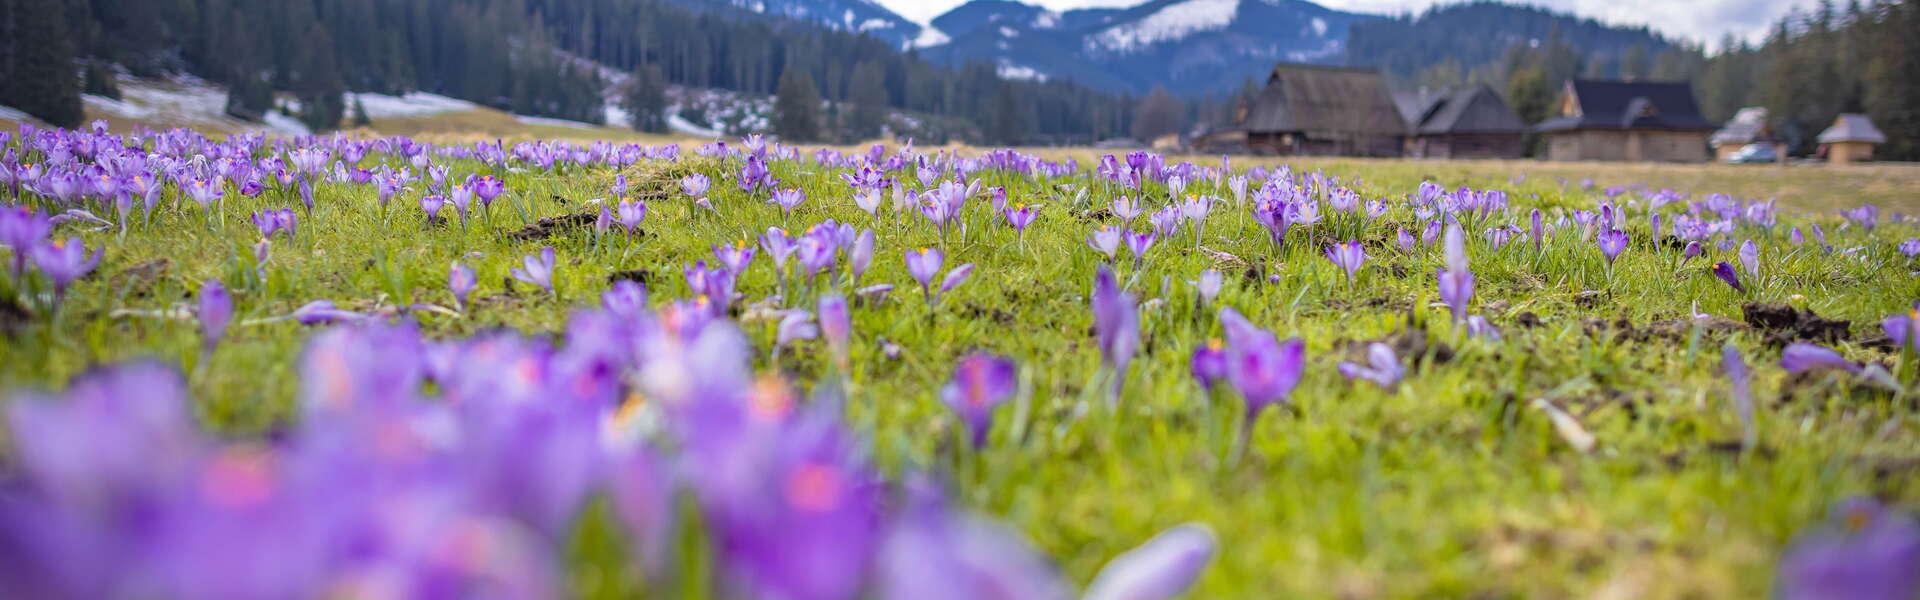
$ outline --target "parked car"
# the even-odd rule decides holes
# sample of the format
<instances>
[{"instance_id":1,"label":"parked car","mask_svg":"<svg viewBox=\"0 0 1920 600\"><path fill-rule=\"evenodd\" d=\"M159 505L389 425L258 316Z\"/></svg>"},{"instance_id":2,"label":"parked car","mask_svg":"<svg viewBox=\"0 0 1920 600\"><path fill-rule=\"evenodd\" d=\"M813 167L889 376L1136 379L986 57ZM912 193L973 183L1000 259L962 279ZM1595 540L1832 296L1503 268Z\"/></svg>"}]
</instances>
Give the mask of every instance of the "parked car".
<instances>
[{"instance_id":1,"label":"parked car","mask_svg":"<svg viewBox=\"0 0 1920 600\"><path fill-rule=\"evenodd\" d=\"M1753 143L1745 145L1727 158L1726 162L1735 164L1768 163L1777 162L1779 158L1774 145L1769 143Z\"/></svg>"}]
</instances>

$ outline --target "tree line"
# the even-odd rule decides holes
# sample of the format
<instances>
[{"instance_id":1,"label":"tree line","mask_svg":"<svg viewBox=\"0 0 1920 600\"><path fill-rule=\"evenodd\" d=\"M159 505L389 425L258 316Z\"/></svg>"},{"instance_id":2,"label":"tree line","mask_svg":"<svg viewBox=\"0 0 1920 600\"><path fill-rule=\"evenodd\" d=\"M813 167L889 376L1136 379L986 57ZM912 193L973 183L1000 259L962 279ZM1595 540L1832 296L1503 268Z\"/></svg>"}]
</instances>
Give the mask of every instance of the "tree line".
<instances>
[{"instance_id":1,"label":"tree line","mask_svg":"<svg viewBox=\"0 0 1920 600\"><path fill-rule=\"evenodd\" d=\"M971 124L951 131L960 140L997 144L1089 141L1128 130L1133 100L1068 83L1002 80L991 65L938 66L874 38L793 21L766 19L716 3L710 6L661 0L46 0L0 0L0 101L56 125L76 126L81 118L79 95L91 79L111 82L114 67L141 76L188 73L229 86L229 113L251 119L276 108L276 94L287 93L298 99L296 115L317 131L333 129L350 113L340 93L429 91L519 113L592 122L603 121L608 69L630 74L633 87L617 98L630 107L665 109L661 90L670 85L731 90L750 95L774 95L784 79L806 84L835 112L818 114L813 134L821 138L878 134L891 110ZM657 111L634 118L636 127L663 128L667 117Z\"/></svg>"}]
</instances>

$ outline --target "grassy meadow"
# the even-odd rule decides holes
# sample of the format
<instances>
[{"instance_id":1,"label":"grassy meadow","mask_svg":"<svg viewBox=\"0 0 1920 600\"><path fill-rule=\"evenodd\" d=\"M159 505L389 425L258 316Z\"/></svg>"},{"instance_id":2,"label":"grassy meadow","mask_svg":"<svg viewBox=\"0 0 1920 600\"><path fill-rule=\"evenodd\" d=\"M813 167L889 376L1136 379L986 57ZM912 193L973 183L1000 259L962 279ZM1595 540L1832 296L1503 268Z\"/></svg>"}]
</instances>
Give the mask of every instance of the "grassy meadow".
<instances>
[{"instance_id":1,"label":"grassy meadow","mask_svg":"<svg viewBox=\"0 0 1920 600\"><path fill-rule=\"evenodd\" d=\"M1885 364L1912 386L1915 365L1873 341L1883 317L1908 310L1920 295L1915 263L1893 249L1920 229L1891 220L1870 231L1846 224L1837 211L1871 201L1888 213L1920 210L1920 167L1676 166L1235 158L1233 168L1288 164L1298 176L1318 169L1393 208L1376 221L1338 213L1274 246L1248 207L1208 181L1190 190L1224 197L1198 234L1183 226L1136 261L1123 251L1113 268L1140 304L1141 346L1116 404L1106 403L1088 295L1101 256L1086 243L1094 228L1122 224L1107 208L1119 195L1140 195L1150 211L1169 202L1162 184L1131 192L1093 177L1094 152L1072 151L1082 171L1062 178L980 171L983 187L1005 187L1009 203L1038 206L1038 221L1018 235L976 199L945 238L916 213L856 208L840 172L808 161L773 163L774 176L807 196L790 214L733 184L739 160L694 157L689 144L677 162L643 162L630 168L496 169L453 160L453 176L500 174L508 194L468 224L426 221L411 191L382 208L368 186L318 185L311 214L286 192L231 197L208 213L170 192L148 221L94 231L59 225L105 257L53 313L15 301L0 317L0 388L55 388L99 365L152 356L187 373L197 419L230 440L267 438L298 420L299 354L317 330L277 318L318 299L358 312L414 319L431 339L504 329L548 337L619 278L642 279L655 300L693 296L681 271L719 245L753 240L774 225L798 234L828 218L876 232L875 260L860 284L895 284L890 298L856 306L845 418L886 475L929 470L951 480L959 503L998 518L1057 561L1067 579L1084 583L1112 557L1174 523L1203 522L1217 534L1219 551L1192 591L1192 598L1434 597L1766 598L1783 551L1842 499L1867 494L1908 510L1920 507L1920 431L1912 393L1894 394L1839 373L1785 374L1771 332L1744 324L1745 304L1786 304L1852 323L1833 347L1852 360ZM1709 245L1704 256L1683 262L1679 245L1653 239L1640 207L1621 218L1632 242L1612 265L1570 222L1536 249L1524 234L1495 249L1476 229L1466 237L1479 286L1472 308L1500 330L1497 340L1453 324L1435 289L1439 242L1399 249L1395 231L1422 225L1406 201L1422 181L1507 191L1512 206L1485 224L1519 224L1537 207L1551 220L1598 205L1609 187L1679 190L1781 200L1780 224L1770 230L1743 225L1730 239L1757 242L1762 274L1739 293L1708 271L1735 252ZM1306 346L1306 371L1288 409L1263 412L1244 450L1234 448L1241 403L1230 389L1203 390L1189 373L1192 351L1221 336L1220 306ZM955 444L958 422L936 394L961 356L980 350L1018 362L1018 393L978 452ZM756 347L755 367L809 389L832 370L822 341L801 342L774 357L778 282L763 258L738 277L735 316ZM597 233L588 222L515 237L534 218L598 213L617 174L650 206L639 233ZM479 114L379 124L372 133L454 141L556 134ZM922 246L944 248L948 265L975 264L972 278L929 308L902 255ZM216 351L204 355L191 307L205 280L223 279L235 295L235 324ZM1730 341L1753 367L1758 447L1744 452L1720 349ZM591 520L577 532L573 594L622 595L617 559L593 555ZM1340 376L1337 363L1361 360L1368 341L1394 345L1410 371L1392 390ZM276 240L264 265L255 264L255 211L292 207L300 216L297 234ZM548 245L556 250L555 294L512 280L508 271ZM456 259L477 271L479 285L466 312L452 310L447 269ZM1352 281L1324 255L1330 242L1361 241L1369 258ZM678 182L692 172L713 178L712 213L693 207ZM1596 443L1584 453L1537 402L1560 407ZM1189 282L1210 269L1227 275L1213 306L1202 305ZM1834 251L1789 241L1788 228L1820 223Z\"/></svg>"}]
</instances>

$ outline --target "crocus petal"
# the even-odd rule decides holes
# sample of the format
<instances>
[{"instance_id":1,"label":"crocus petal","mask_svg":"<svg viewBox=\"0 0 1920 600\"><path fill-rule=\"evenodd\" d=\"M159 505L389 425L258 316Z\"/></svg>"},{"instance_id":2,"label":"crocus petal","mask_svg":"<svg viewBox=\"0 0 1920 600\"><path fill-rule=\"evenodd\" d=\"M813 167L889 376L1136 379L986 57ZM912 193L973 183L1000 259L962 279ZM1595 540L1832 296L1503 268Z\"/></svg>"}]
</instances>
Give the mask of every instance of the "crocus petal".
<instances>
[{"instance_id":1,"label":"crocus petal","mask_svg":"<svg viewBox=\"0 0 1920 600\"><path fill-rule=\"evenodd\" d=\"M1162 600L1176 597L1188 589L1213 559L1217 542L1214 534L1205 525L1189 523L1166 530L1144 544L1117 557L1108 563L1088 586L1084 600Z\"/></svg>"}]
</instances>

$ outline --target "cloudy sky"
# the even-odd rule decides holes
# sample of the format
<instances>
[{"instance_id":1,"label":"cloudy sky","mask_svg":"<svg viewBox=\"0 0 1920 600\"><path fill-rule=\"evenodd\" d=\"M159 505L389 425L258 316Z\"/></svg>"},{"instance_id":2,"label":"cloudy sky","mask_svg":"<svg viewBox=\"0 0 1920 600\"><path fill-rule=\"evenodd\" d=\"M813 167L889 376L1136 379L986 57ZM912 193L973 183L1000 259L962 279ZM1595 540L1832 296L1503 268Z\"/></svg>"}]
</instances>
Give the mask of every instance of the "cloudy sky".
<instances>
[{"instance_id":1,"label":"cloudy sky","mask_svg":"<svg viewBox=\"0 0 1920 600\"><path fill-rule=\"evenodd\" d=\"M1793 8L1805 9L1814 5L1817 0L1519 0L1524 2L1595 18L1605 22L1649 26L1670 36L1712 43L1728 32L1757 41L1762 38L1770 25ZM1388 14L1419 10L1444 0L1316 0L1320 4L1337 9ZM966 1L962 0L873 0L908 18L923 23ZM1058 10L1099 6L1127 6L1139 4L1147 0L1022 0Z\"/></svg>"}]
</instances>

